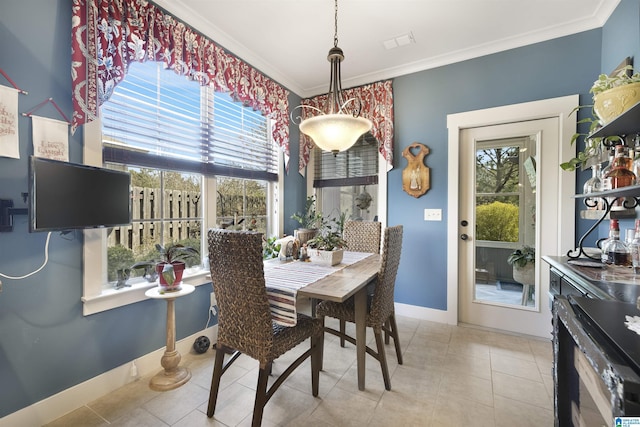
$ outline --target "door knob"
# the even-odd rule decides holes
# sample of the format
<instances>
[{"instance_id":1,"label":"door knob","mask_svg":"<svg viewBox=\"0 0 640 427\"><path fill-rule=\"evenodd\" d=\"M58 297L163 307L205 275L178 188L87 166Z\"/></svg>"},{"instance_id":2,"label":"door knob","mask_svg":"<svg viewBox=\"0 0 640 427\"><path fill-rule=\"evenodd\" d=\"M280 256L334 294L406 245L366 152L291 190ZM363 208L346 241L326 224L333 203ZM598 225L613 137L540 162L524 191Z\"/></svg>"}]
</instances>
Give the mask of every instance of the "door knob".
<instances>
[{"instance_id":1,"label":"door knob","mask_svg":"<svg viewBox=\"0 0 640 427\"><path fill-rule=\"evenodd\" d=\"M466 234L461 234L460 238L465 241L468 240L469 236Z\"/></svg>"}]
</instances>

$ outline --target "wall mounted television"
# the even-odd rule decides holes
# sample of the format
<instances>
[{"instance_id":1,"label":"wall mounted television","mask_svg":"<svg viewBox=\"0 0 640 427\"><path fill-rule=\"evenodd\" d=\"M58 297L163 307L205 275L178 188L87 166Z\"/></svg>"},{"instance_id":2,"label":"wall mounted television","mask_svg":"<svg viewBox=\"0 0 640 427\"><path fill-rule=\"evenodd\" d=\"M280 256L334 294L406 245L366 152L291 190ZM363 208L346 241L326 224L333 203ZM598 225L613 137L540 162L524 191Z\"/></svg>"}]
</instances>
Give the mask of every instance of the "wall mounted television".
<instances>
[{"instance_id":1,"label":"wall mounted television","mask_svg":"<svg viewBox=\"0 0 640 427\"><path fill-rule=\"evenodd\" d=\"M29 231L52 231L119 226L131 223L131 179L129 173L120 171L30 156L29 166Z\"/></svg>"}]
</instances>

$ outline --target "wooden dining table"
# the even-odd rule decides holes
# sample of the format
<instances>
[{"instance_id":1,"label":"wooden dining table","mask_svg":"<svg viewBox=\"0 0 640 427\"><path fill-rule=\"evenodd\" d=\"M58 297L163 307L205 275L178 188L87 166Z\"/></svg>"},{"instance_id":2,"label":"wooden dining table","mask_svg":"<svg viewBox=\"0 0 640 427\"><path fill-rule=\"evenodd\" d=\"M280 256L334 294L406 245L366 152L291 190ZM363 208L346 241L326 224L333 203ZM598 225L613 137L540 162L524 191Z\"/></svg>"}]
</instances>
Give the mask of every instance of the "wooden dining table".
<instances>
[{"instance_id":1,"label":"wooden dining table","mask_svg":"<svg viewBox=\"0 0 640 427\"><path fill-rule=\"evenodd\" d=\"M317 300L327 300L341 303L354 296L355 312L356 342L358 386L359 390L365 390L366 323L367 309L367 285L376 279L380 266L380 254L362 254L358 260L345 266L335 266L324 277L318 278L311 275L309 280L297 289L296 298L299 302L306 298L310 298L312 302L312 314L316 314L313 308ZM278 273L276 268L265 267L265 276L267 287L273 286L278 287ZM290 261L299 264L290 266L298 272L297 280L305 281L304 262L298 261ZM349 253L345 252L345 258L349 258Z\"/></svg>"}]
</instances>

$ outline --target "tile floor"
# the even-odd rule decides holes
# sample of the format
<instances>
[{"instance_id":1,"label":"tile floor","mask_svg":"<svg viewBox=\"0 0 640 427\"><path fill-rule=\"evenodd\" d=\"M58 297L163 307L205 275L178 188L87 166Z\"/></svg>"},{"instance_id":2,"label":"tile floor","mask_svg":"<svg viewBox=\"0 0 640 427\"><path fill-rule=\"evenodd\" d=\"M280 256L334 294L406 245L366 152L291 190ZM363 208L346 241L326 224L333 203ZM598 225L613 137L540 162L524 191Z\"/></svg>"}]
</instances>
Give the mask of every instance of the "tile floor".
<instances>
[{"instance_id":1,"label":"tile floor","mask_svg":"<svg viewBox=\"0 0 640 427\"><path fill-rule=\"evenodd\" d=\"M379 366L373 358L367 356L366 391L358 391L357 385L354 347L348 344L341 349L336 337L326 334L324 368L320 377L320 395L315 399L311 394L309 360L305 362L279 389L265 408L263 426L422 426L553 426L552 350L550 342L535 338L518 336L464 326L452 326L402 317L398 321L404 360L404 365L398 365L392 343L386 347L393 390L385 392ZM214 419L207 418L206 411L214 351L202 355L192 354L183 355L182 364L190 368L194 376L188 383L173 391L155 392L148 389L148 378L141 378L51 423L46 427L121 426L171 426L188 427L211 426L250 426L258 363L244 355L224 374ZM284 368L285 361L275 361L273 370L275 375ZM306 342L293 351L307 349ZM370 343L373 337L368 329ZM293 354L281 357L290 359Z\"/></svg>"}]
</instances>

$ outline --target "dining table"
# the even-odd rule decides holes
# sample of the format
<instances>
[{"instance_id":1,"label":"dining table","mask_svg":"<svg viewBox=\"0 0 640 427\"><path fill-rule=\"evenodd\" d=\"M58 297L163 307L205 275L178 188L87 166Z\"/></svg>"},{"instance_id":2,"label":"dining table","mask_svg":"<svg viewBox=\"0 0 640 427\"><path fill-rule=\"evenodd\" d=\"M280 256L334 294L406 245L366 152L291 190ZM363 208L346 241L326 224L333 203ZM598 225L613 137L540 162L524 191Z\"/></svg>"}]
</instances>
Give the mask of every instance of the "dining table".
<instances>
[{"instance_id":1,"label":"dining table","mask_svg":"<svg viewBox=\"0 0 640 427\"><path fill-rule=\"evenodd\" d=\"M311 301L312 315L315 315L315 303L321 299L341 303L354 297L358 386L359 390L365 390L366 323L367 311L367 285L376 280L380 265L380 254L345 251L342 262L334 266L322 265L317 263L295 260L281 261L277 259L265 261L264 271L268 297L275 322L291 327L297 316L297 307L306 301Z\"/></svg>"}]
</instances>

